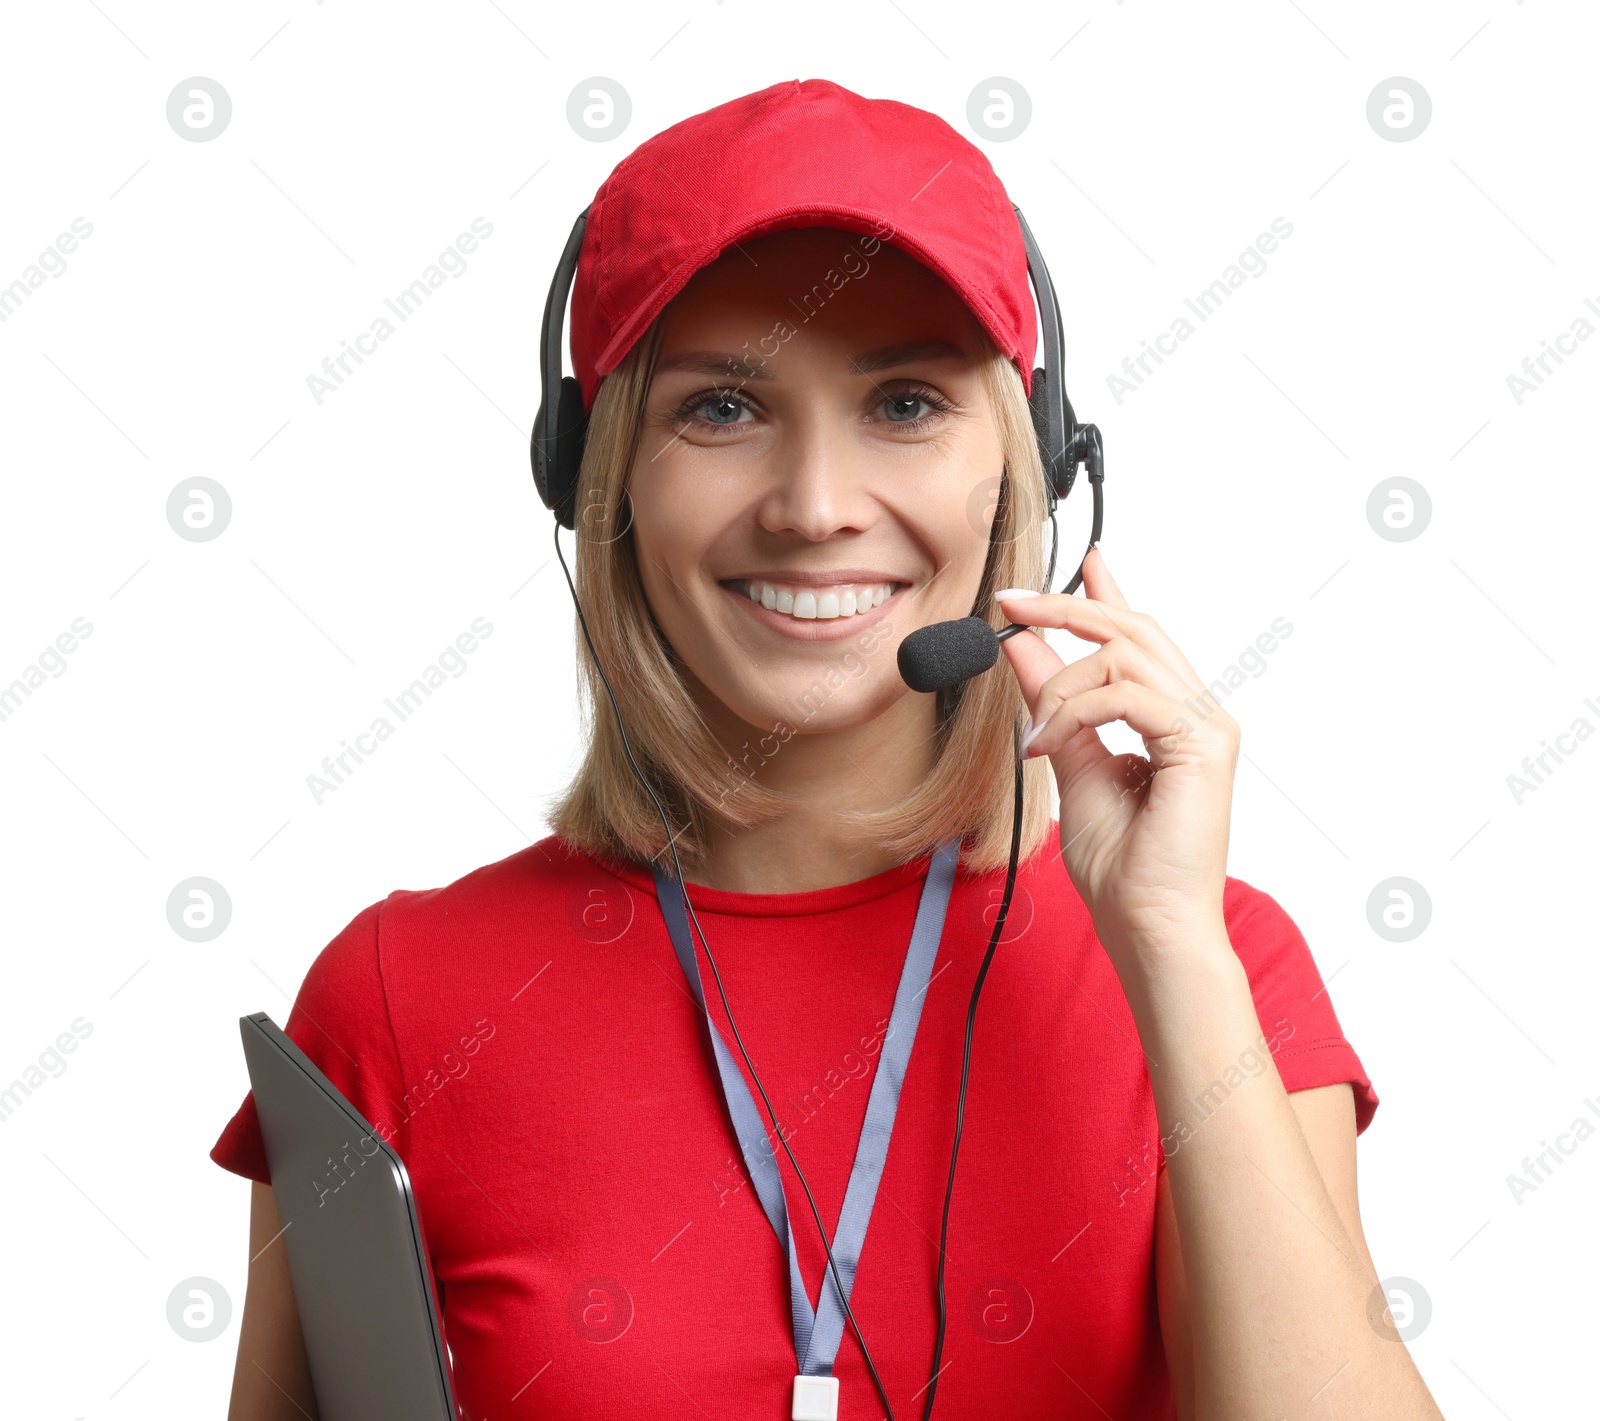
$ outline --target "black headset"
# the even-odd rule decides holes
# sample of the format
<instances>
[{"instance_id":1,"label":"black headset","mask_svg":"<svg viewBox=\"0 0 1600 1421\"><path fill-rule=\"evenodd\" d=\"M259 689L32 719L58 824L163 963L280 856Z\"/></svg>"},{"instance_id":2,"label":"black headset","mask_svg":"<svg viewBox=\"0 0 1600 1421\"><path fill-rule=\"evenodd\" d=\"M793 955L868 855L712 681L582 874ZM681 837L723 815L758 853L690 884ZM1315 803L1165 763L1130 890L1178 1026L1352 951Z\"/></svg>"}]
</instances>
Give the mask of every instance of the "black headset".
<instances>
[{"instance_id":1,"label":"black headset","mask_svg":"<svg viewBox=\"0 0 1600 1421\"><path fill-rule=\"evenodd\" d=\"M668 814L634 755L615 693L599 659L560 544L560 528L575 529L575 495L588 422L577 379L561 374L564 317L588 215L587 208L575 222L552 281L544 312L540 346L541 402L533 428L530 452L535 482L544 505L555 513L554 543L589 652L607 692L630 766L656 808L666 835L689 924L704 948L734 1039L809 1204L846 1315L889 1421L895 1417L886 1391L851 1307L816 1200L738 1031L716 961L691 903ZM1021 211L1013 205L1024 241L1030 277L1042 317L1043 368L1034 368L1029 404L1045 474L1045 493L1053 540L1044 590L1053 578L1057 552L1056 504L1070 493L1080 463L1084 465L1094 494L1090 549L1102 535L1104 470L1101 437L1096 425L1078 423L1061 381L1062 324L1059 309L1047 269ZM1005 885L988 946L977 973L967 1013L961 1078L939 1245L936 1342L923 1412L924 1421L931 1421L947 1320L945 1289L946 1240L967 1091L975 1016L981 990L1006 923L1018 868L1024 789L1019 727L1014 727L1015 763L1012 839ZM907 676L906 644L920 636L928 645L949 647L953 631L957 645L946 684L954 684L994 664L1001 639L1025 628L1013 624L997 636L984 618L975 617L921 628L901 643L901 676ZM971 646L960 647L962 625L981 631L985 643L974 659ZM1084 574L1081 559L1077 572L1061 591L1075 592Z\"/></svg>"},{"instance_id":2,"label":"black headset","mask_svg":"<svg viewBox=\"0 0 1600 1421\"><path fill-rule=\"evenodd\" d=\"M1101 538L1103 518L1103 452L1100 432L1095 424L1079 424L1062 380L1062 318L1048 270L1021 210L1013 205L1025 247L1028 270L1040 311L1043 366L1034 368L1029 405L1044 469L1046 507L1052 530L1052 552L1044 583L1047 591L1056 565L1056 505L1070 494L1080 464L1084 465L1094 495L1090 547ZM540 341L541 403L531 432L530 455L535 483L544 505L554 512L561 527L574 530L576 487L583 456L588 420L578 379L561 374L565 314L589 213L587 207L576 219L555 272L545 304ZM1074 593L1082 581L1081 561L1077 572L1061 591Z\"/></svg>"}]
</instances>

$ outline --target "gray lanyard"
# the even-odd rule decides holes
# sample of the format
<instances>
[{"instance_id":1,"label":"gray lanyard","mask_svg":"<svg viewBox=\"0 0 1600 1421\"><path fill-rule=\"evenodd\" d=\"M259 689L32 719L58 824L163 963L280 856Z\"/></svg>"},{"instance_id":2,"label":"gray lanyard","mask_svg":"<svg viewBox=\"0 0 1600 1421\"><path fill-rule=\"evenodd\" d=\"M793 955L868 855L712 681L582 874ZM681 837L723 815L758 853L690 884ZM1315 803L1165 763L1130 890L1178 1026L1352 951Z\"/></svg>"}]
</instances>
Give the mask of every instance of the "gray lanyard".
<instances>
[{"instance_id":1,"label":"gray lanyard","mask_svg":"<svg viewBox=\"0 0 1600 1421\"><path fill-rule=\"evenodd\" d=\"M888 1150L904 1077L941 936L959 853L959 839L951 839L932 854L910 940L833 1243L833 1254L847 1297L850 1293ZM762 1208L788 1255L791 1313L795 1350L801 1376L830 1376L845 1324L843 1304L831 1269L825 1269L819 1309L813 1311L799 1267L775 1153L767 1151L767 1127L726 1043L711 1022L679 885L656 861L653 865L657 894L678 959L706 1021L718 1068L724 1099Z\"/></svg>"}]
</instances>

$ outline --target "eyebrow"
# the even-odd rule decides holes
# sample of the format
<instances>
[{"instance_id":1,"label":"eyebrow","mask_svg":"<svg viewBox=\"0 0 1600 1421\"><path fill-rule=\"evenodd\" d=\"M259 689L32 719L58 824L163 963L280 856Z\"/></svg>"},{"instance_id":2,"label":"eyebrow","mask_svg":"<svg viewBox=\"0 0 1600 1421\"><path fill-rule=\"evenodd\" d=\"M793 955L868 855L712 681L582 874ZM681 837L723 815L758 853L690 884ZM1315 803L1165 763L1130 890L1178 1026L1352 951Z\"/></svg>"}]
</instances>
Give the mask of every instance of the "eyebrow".
<instances>
[{"instance_id":1,"label":"eyebrow","mask_svg":"<svg viewBox=\"0 0 1600 1421\"><path fill-rule=\"evenodd\" d=\"M697 373L759 380L773 378L763 367L750 365L742 356L706 350L682 352L657 359L654 367L657 372L683 370Z\"/></svg>"},{"instance_id":2,"label":"eyebrow","mask_svg":"<svg viewBox=\"0 0 1600 1421\"><path fill-rule=\"evenodd\" d=\"M924 339L879 348L856 358L851 365L853 373L868 373L920 361L953 360L967 360L967 352L960 346L946 339Z\"/></svg>"},{"instance_id":3,"label":"eyebrow","mask_svg":"<svg viewBox=\"0 0 1600 1421\"><path fill-rule=\"evenodd\" d=\"M850 373L867 374L920 361L968 360L967 352L960 346L946 339L925 339L886 346L861 354L850 361ZM656 371L687 371L704 374L730 376L747 380L769 380L774 378L764 365L752 365L741 356L723 352L702 350L681 352L656 360Z\"/></svg>"}]
</instances>

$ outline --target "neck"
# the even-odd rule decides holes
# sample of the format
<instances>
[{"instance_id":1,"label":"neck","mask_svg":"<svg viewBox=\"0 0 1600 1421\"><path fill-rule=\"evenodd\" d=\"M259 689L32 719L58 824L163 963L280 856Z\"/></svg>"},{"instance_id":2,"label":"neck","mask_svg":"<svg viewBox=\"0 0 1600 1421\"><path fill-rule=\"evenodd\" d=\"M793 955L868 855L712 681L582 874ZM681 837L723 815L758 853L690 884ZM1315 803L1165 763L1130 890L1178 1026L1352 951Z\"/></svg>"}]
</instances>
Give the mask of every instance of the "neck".
<instances>
[{"instance_id":1,"label":"neck","mask_svg":"<svg viewBox=\"0 0 1600 1421\"><path fill-rule=\"evenodd\" d=\"M934 761L933 702L920 696L906 695L887 711L858 727L823 733L793 735L756 770L762 782L790 797L790 806L783 814L752 828L713 828L707 852L699 864L685 870L688 883L746 893L800 893L862 880L895 867L901 861L874 842L852 838L842 824L843 813L881 809L910 793L931 771ZM752 729L717 705L710 718L722 743L738 745Z\"/></svg>"}]
</instances>

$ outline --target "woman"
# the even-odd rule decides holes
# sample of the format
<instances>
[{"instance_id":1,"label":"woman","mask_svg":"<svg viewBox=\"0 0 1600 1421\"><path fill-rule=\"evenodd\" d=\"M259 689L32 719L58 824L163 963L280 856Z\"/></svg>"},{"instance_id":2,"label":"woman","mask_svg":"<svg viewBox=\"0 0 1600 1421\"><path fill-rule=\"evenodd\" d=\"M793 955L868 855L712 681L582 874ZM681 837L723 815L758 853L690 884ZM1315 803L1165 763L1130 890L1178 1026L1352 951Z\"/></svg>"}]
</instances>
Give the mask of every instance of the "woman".
<instances>
[{"instance_id":1,"label":"woman","mask_svg":"<svg viewBox=\"0 0 1600 1421\"><path fill-rule=\"evenodd\" d=\"M1084 596L1042 595L1044 482L1026 397L1034 334L1017 223L985 158L933 115L809 80L772 87L666 130L621 164L595 199L573 299L573 356L590 421L578 493L577 595L629 741L585 652L590 740L547 839L437 891L396 893L361 912L312 964L286 1028L406 1160L431 1250L463 1413L470 1418L801 1415L797 1372L836 1376L838 1417L983 1417L1438 1416L1388 1318L1358 1217L1354 1141L1378 1105L1300 934L1277 903L1224 871L1238 728L1151 616L1131 609L1097 549L1083 563ZM250 1275L231 1416L258 1419L314 1411L253 1104L247 1097L212 1156L253 1180ZM832 1368L799 1318L821 1303L829 1264L810 1203L836 1245L868 1104L910 1038L902 1085ZM937 696L908 691L894 654L910 631L969 614L1066 631L1096 648L1070 664L1032 633L1005 641L1006 663ZM970 992L992 933L1011 837L1016 722L1027 714L1021 871L977 1015L943 1273L949 1327L941 1332L936 1284ZM903 991L926 892L961 852L924 985ZM776 1166L805 1300L796 1301L762 1182ZM732 1113L747 1052L772 1113L736 1137ZM672 864L680 863L706 945L685 956ZM1096 730L1120 720L1143 737L1147 756L1109 754ZM676 859L631 751L674 825Z\"/></svg>"}]
</instances>

